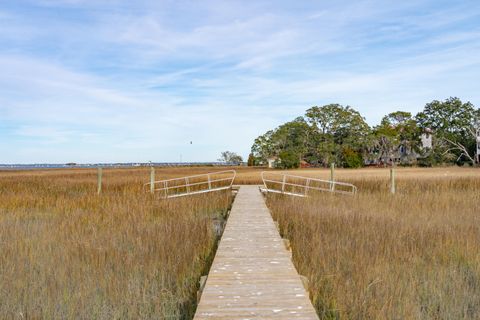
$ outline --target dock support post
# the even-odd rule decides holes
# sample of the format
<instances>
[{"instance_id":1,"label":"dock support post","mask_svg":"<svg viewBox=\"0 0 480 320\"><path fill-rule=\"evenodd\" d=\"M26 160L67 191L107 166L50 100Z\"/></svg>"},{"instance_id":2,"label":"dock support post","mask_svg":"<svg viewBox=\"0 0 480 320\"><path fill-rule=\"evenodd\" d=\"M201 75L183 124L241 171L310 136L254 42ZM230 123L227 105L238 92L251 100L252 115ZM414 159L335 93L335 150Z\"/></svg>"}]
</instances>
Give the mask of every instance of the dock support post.
<instances>
[{"instance_id":1,"label":"dock support post","mask_svg":"<svg viewBox=\"0 0 480 320\"><path fill-rule=\"evenodd\" d=\"M100 195L102 191L102 168L100 167L98 167L97 172L97 194Z\"/></svg>"},{"instance_id":2,"label":"dock support post","mask_svg":"<svg viewBox=\"0 0 480 320\"><path fill-rule=\"evenodd\" d=\"M335 163L333 163L331 164L330 173L330 189L332 192L335 191L335 187L334 183L335 179Z\"/></svg>"},{"instance_id":3,"label":"dock support post","mask_svg":"<svg viewBox=\"0 0 480 320\"><path fill-rule=\"evenodd\" d=\"M152 194L154 193L155 175L155 169L152 165L150 172L150 193Z\"/></svg>"},{"instance_id":4,"label":"dock support post","mask_svg":"<svg viewBox=\"0 0 480 320\"><path fill-rule=\"evenodd\" d=\"M392 165L392 168L390 170L390 190L391 194L395 194L396 190L395 181L395 169Z\"/></svg>"}]
</instances>

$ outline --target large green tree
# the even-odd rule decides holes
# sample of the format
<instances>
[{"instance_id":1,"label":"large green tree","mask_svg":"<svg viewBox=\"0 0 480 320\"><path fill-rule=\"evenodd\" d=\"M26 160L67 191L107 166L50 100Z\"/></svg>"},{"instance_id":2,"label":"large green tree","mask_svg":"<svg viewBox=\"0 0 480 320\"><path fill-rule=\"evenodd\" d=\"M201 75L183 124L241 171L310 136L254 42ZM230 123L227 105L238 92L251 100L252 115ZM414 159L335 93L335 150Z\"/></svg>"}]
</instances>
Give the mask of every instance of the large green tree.
<instances>
[{"instance_id":1,"label":"large green tree","mask_svg":"<svg viewBox=\"0 0 480 320\"><path fill-rule=\"evenodd\" d=\"M430 165L452 159L460 163L467 161L475 164L476 139L475 132L480 124L480 109L476 109L470 102L463 103L459 98L450 98L444 101L433 101L425 106L424 110L414 117L409 112L401 111L390 113L382 118L381 123L372 130L358 111L349 106L334 104L312 107L306 111L305 117L299 117L259 136L251 147L256 164L266 163L269 157L278 157L277 165L283 162L285 167L298 166L303 159L313 165L321 165L326 166L333 162L341 166L352 167L362 166L365 160L375 163L380 160L386 163L392 158L399 159L406 164L413 164L420 154L423 165ZM426 152L421 146L421 136L427 129L433 130L433 151Z\"/></svg>"},{"instance_id":2,"label":"large green tree","mask_svg":"<svg viewBox=\"0 0 480 320\"><path fill-rule=\"evenodd\" d=\"M254 161L255 165L264 164L266 163L268 158L275 155L276 151L275 144L272 138L273 133L274 135L274 130L269 130L264 134L256 138L251 148L251 152L253 155L255 160Z\"/></svg>"},{"instance_id":3,"label":"large green tree","mask_svg":"<svg viewBox=\"0 0 480 320\"><path fill-rule=\"evenodd\" d=\"M350 156L356 156L362 154L367 144L371 129L358 111L349 106L344 106L337 104L330 104L321 107L315 106L307 110L305 115L307 122L311 125L315 135L315 152L323 165L327 165L333 162L347 164L345 157L346 154Z\"/></svg>"},{"instance_id":4,"label":"large green tree","mask_svg":"<svg viewBox=\"0 0 480 320\"><path fill-rule=\"evenodd\" d=\"M472 103L468 102L463 103L458 97L451 97L443 101L435 100L425 105L425 109L416 116L416 120L422 128L428 128L432 129L439 142L436 148L436 152L441 152L445 155L451 154L454 155L458 163L466 162L477 163L475 158L476 138L476 127L478 123L480 112Z\"/></svg>"},{"instance_id":5,"label":"large green tree","mask_svg":"<svg viewBox=\"0 0 480 320\"><path fill-rule=\"evenodd\" d=\"M296 155L300 160L308 149L309 138L311 130L308 125L302 117L299 117L294 120L286 123L278 127L275 131L273 135L273 140L277 142L276 144L278 153L282 151L288 151Z\"/></svg>"},{"instance_id":6,"label":"large green tree","mask_svg":"<svg viewBox=\"0 0 480 320\"><path fill-rule=\"evenodd\" d=\"M255 139L254 143L251 149L257 163L265 163L269 157L279 157L282 153L284 157L287 153L290 159L293 157L299 159L294 163L299 163L308 150L310 133L311 129L302 117L299 117L294 120L281 125L274 130L271 130Z\"/></svg>"}]
</instances>

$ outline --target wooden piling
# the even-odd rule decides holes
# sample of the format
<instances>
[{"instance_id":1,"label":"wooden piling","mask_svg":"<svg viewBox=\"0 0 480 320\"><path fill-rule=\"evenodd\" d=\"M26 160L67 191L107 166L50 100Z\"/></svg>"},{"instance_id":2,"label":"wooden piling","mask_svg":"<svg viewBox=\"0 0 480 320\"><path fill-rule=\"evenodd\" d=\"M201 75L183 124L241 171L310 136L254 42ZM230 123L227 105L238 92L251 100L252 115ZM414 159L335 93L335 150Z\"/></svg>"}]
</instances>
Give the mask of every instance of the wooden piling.
<instances>
[{"instance_id":1,"label":"wooden piling","mask_svg":"<svg viewBox=\"0 0 480 320\"><path fill-rule=\"evenodd\" d=\"M97 194L100 195L102 191L102 177L103 171L101 167L98 167L97 172Z\"/></svg>"},{"instance_id":2,"label":"wooden piling","mask_svg":"<svg viewBox=\"0 0 480 320\"><path fill-rule=\"evenodd\" d=\"M150 172L150 190L151 194L153 194L155 189L154 187L155 183L155 169L152 165Z\"/></svg>"},{"instance_id":3,"label":"wooden piling","mask_svg":"<svg viewBox=\"0 0 480 320\"><path fill-rule=\"evenodd\" d=\"M392 168L390 170L390 190L391 194L395 194L396 190L395 181L395 169L392 165Z\"/></svg>"},{"instance_id":4,"label":"wooden piling","mask_svg":"<svg viewBox=\"0 0 480 320\"><path fill-rule=\"evenodd\" d=\"M335 177L335 163L332 163L330 169L330 181L331 181L330 185L330 189L332 192L335 191L335 183L334 185Z\"/></svg>"}]
</instances>

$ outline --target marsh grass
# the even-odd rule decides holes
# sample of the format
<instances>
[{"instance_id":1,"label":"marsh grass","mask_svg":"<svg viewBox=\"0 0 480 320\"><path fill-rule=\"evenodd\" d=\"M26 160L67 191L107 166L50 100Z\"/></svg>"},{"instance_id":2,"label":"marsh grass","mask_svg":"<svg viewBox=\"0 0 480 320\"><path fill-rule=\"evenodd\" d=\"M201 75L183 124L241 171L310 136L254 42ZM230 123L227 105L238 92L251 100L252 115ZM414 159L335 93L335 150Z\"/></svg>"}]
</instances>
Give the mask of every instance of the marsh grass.
<instances>
[{"instance_id":1,"label":"marsh grass","mask_svg":"<svg viewBox=\"0 0 480 320\"><path fill-rule=\"evenodd\" d=\"M207 273L215 251L219 227L232 198L226 193L222 193L165 201L153 198L145 190L144 184L149 180L149 169L105 169L102 196L96 196L96 170L62 170L0 171L0 318L13 319L188 319L193 316L199 277ZM294 261L299 271L310 279L310 295L321 319L480 319L479 304L480 252L480 172L474 169L454 168L419 169L398 169L397 196L389 195L388 169L337 170L336 179L356 184L360 191L357 197L351 198L323 195L305 200L270 196L268 203L280 225L283 235L291 239ZM197 167L193 168L157 168L157 180L222 170L226 168ZM235 168L238 174L234 184L261 184L260 173L264 168ZM294 170L293 174L328 179L330 170Z\"/></svg>"},{"instance_id":2,"label":"marsh grass","mask_svg":"<svg viewBox=\"0 0 480 320\"><path fill-rule=\"evenodd\" d=\"M388 193L388 178L351 173L343 178L358 185L360 192L356 197L335 196L323 194L306 199L270 195L268 203L284 237L289 238L293 249L293 260L299 272L309 278L311 299L321 319L480 319L480 181L477 170L474 174L444 175L430 175L431 171L417 171L398 179L398 193L394 196Z\"/></svg>"},{"instance_id":3,"label":"marsh grass","mask_svg":"<svg viewBox=\"0 0 480 320\"><path fill-rule=\"evenodd\" d=\"M96 196L96 172L92 170L55 171L5 172L0 173L0 319L190 319L194 314L199 277L208 272L218 240L218 221L223 221L232 198L227 192L165 201L159 200L144 192L143 184L148 178L148 170L105 170L102 196Z\"/></svg>"}]
</instances>

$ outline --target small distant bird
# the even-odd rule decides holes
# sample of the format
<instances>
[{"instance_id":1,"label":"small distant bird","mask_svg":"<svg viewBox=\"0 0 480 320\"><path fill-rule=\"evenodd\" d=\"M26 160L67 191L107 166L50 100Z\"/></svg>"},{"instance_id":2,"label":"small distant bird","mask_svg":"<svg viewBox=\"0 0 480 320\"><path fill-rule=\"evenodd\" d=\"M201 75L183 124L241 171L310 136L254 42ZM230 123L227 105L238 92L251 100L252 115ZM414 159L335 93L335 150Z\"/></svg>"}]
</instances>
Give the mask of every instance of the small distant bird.
<instances>
[{"instance_id":1,"label":"small distant bird","mask_svg":"<svg viewBox=\"0 0 480 320\"><path fill-rule=\"evenodd\" d=\"M190 144L192 144L192 141L190 141Z\"/></svg>"}]
</instances>

